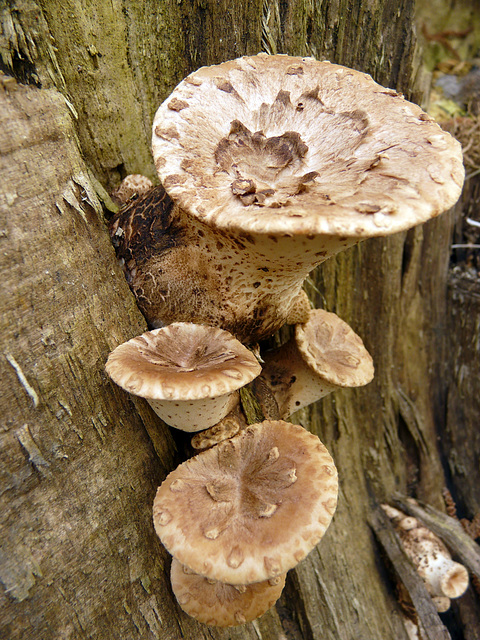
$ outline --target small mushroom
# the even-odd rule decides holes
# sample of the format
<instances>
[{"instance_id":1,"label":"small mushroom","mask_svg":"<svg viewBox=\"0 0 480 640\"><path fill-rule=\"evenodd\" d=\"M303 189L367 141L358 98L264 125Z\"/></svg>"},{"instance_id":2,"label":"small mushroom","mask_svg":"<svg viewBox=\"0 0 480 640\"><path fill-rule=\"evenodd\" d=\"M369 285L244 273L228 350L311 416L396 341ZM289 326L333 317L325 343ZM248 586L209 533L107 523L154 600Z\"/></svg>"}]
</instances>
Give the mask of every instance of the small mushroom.
<instances>
[{"instance_id":1,"label":"small mushroom","mask_svg":"<svg viewBox=\"0 0 480 640\"><path fill-rule=\"evenodd\" d=\"M206 578L195 573L173 558L171 569L171 575L172 589L183 611L199 621L210 626L229 627L245 624L257 618L262 615L273 606L280 596L285 583L286 574L258 583L247 585L230 585Z\"/></svg>"},{"instance_id":2,"label":"small mushroom","mask_svg":"<svg viewBox=\"0 0 480 640\"><path fill-rule=\"evenodd\" d=\"M168 551L182 563L198 574L227 584L242 585L263 581L280 576L301 561L322 538L330 522L336 507L338 486L337 473L332 459L325 447L316 436L299 426L279 421L266 421L248 427L232 438L190 459L169 474L158 490L154 501L153 516L155 530Z\"/></svg>"},{"instance_id":3,"label":"small mushroom","mask_svg":"<svg viewBox=\"0 0 480 640\"><path fill-rule=\"evenodd\" d=\"M142 196L150 190L153 186L152 180L140 174L130 174L125 177L117 188L111 194L113 200L119 205L123 205L133 198L137 198Z\"/></svg>"},{"instance_id":4,"label":"small mushroom","mask_svg":"<svg viewBox=\"0 0 480 640\"><path fill-rule=\"evenodd\" d=\"M219 443L236 435L240 430L246 426L246 420L239 404L234 410L212 427L197 433L192 437L191 446L198 451L207 449Z\"/></svg>"},{"instance_id":5,"label":"small mushroom","mask_svg":"<svg viewBox=\"0 0 480 640\"><path fill-rule=\"evenodd\" d=\"M215 425L237 405L239 399L237 390L252 380L260 373L261 367L253 354L229 333L221 329L187 323L175 323L166 327L147 332L117 347L110 355L106 364L106 371L117 384L130 393L146 398L156 413L169 425L185 431L199 431Z\"/></svg>"},{"instance_id":6,"label":"small mushroom","mask_svg":"<svg viewBox=\"0 0 480 640\"><path fill-rule=\"evenodd\" d=\"M286 418L296 411L314 402L341 387L350 387L363 386L372 380L374 372L372 358L366 350L360 337L343 321L335 314L319 309L310 311L308 322L296 326L294 336L287 343L276 349L261 355L264 361L261 376L253 383L254 387L265 382L273 393L277 402L281 418Z\"/></svg>"},{"instance_id":7,"label":"small mushroom","mask_svg":"<svg viewBox=\"0 0 480 640\"><path fill-rule=\"evenodd\" d=\"M453 561L447 548L438 536L425 527L415 518L407 515L395 508L385 504L382 507L392 522L399 536L405 551L423 579L438 611L443 612L448 610L450 603L449 599L457 598L464 594L469 584L468 570L462 565Z\"/></svg>"}]
</instances>

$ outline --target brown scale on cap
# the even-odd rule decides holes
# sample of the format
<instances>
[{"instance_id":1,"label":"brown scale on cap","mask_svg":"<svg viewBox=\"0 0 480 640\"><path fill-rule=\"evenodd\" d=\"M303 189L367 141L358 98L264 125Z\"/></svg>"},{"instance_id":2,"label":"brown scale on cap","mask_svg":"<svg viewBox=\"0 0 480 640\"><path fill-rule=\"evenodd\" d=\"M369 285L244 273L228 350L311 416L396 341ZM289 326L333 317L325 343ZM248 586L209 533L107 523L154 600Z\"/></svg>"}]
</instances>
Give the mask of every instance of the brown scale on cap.
<instances>
[{"instance_id":1,"label":"brown scale on cap","mask_svg":"<svg viewBox=\"0 0 480 640\"><path fill-rule=\"evenodd\" d=\"M249 585L230 585L206 578L191 571L174 558L172 562L171 573L172 589L182 609L189 615L203 623L212 626L229 627L245 624L262 615L273 606L280 596L285 583L286 574L261 582Z\"/></svg>"},{"instance_id":2,"label":"brown scale on cap","mask_svg":"<svg viewBox=\"0 0 480 640\"><path fill-rule=\"evenodd\" d=\"M175 323L166 327L147 332L117 347L110 355L106 364L106 371L117 384L129 392L147 399L152 407L167 424L186 431L199 431L217 423L238 404L238 390L257 376L261 369L255 356L229 333L221 329L186 323Z\"/></svg>"},{"instance_id":3,"label":"brown scale on cap","mask_svg":"<svg viewBox=\"0 0 480 640\"><path fill-rule=\"evenodd\" d=\"M266 421L248 427L238 435L185 462L170 474L158 490L153 509L155 529L169 552L181 562L200 575L231 584L246 584L266 580L284 573L297 564L321 539L335 511L338 487L336 470L330 455L318 438L301 427L280 421Z\"/></svg>"}]
</instances>

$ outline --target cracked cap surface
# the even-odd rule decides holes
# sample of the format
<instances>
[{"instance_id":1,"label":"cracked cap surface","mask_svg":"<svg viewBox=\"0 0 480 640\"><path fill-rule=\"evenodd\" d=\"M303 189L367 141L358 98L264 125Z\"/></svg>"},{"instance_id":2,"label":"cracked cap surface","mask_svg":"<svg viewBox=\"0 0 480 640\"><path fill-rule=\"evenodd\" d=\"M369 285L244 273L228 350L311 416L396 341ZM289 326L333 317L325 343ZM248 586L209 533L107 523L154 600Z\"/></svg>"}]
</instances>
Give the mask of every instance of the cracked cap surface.
<instances>
[{"instance_id":1,"label":"cracked cap surface","mask_svg":"<svg viewBox=\"0 0 480 640\"><path fill-rule=\"evenodd\" d=\"M364 238L394 233L424 222L452 206L460 195L464 177L461 146L416 105L407 101L395 91L381 86L366 74L341 66L308 58L260 54L199 69L183 80L157 111L154 121L152 147L157 172L168 193L188 212L221 228L271 234L322 234Z\"/></svg>"}]
</instances>

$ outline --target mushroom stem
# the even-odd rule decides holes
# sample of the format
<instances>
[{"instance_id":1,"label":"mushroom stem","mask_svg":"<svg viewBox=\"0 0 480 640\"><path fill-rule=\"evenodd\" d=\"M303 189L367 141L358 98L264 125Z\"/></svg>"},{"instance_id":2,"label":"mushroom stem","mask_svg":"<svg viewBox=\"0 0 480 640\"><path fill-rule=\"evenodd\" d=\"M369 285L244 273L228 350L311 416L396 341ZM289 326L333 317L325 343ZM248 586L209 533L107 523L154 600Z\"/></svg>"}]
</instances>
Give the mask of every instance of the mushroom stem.
<instances>
[{"instance_id":1,"label":"mushroom stem","mask_svg":"<svg viewBox=\"0 0 480 640\"><path fill-rule=\"evenodd\" d=\"M360 242L358 237L349 238L331 235L315 235L278 233L274 234L240 230L220 230L188 214L172 202L162 187L158 186L120 212L111 225L111 233L119 257L123 259L128 281L150 326L157 327L179 321L218 326L229 331L244 343L251 344L270 336L284 324L292 319L304 321L308 312L302 287L304 280L313 268L338 252Z\"/></svg>"},{"instance_id":2,"label":"mushroom stem","mask_svg":"<svg viewBox=\"0 0 480 640\"><path fill-rule=\"evenodd\" d=\"M218 423L230 413L239 404L239 392L235 391L218 397L181 401L156 400L147 398L148 402L156 414L168 425L186 432L195 432L210 428ZM188 410L188 418L186 418L186 410Z\"/></svg>"},{"instance_id":3,"label":"mushroom stem","mask_svg":"<svg viewBox=\"0 0 480 640\"><path fill-rule=\"evenodd\" d=\"M348 325L334 314L321 310L311 310L308 322L296 327L295 336L282 346L263 355L264 364L261 375L254 383L254 387L264 382L272 392L278 405L280 418L286 418L296 411L314 402L341 387L360 386L369 382L373 376L372 360L361 340Z\"/></svg>"}]
</instances>

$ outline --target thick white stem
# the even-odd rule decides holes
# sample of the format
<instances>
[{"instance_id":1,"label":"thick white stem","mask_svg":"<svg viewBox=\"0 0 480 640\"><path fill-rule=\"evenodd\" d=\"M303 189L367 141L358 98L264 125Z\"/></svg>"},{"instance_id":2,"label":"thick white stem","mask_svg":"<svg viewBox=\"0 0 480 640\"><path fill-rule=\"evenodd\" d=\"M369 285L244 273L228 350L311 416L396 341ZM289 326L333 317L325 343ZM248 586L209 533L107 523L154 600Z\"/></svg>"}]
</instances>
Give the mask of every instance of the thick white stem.
<instances>
[{"instance_id":1,"label":"thick white stem","mask_svg":"<svg viewBox=\"0 0 480 640\"><path fill-rule=\"evenodd\" d=\"M462 595L465 591L468 585L468 572L464 566L453 561L449 556L441 554L436 550L432 548L432 552L429 555L428 563L419 567L419 573L430 586L432 595L437 596L444 596L448 598L456 598Z\"/></svg>"},{"instance_id":2,"label":"thick white stem","mask_svg":"<svg viewBox=\"0 0 480 640\"><path fill-rule=\"evenodd\" d=\"M285 419L296 411L320 399L326 395L339 388L323 379L306 364L299 350L294 338L281 347L266 353L263 357L265 363L263 367L261 376L266 382L273 393L278 405L280 418Z\"/></svg>"},{"instance_id":3,"label":"thick white stem","mask_svg":"<svg viewBox=\"0 0 480 640\"><path fill-rule=\"evenodd\" d=\"M229 413L235 408L239 401L239 394L237 390L231 393L214 398L209 398L193 400L157 400L147 399L150 405L155 412L164 422L170 426L186 432L195 432L203 430L215 425L219 422Z\"/></svg>"}]
</instances>

